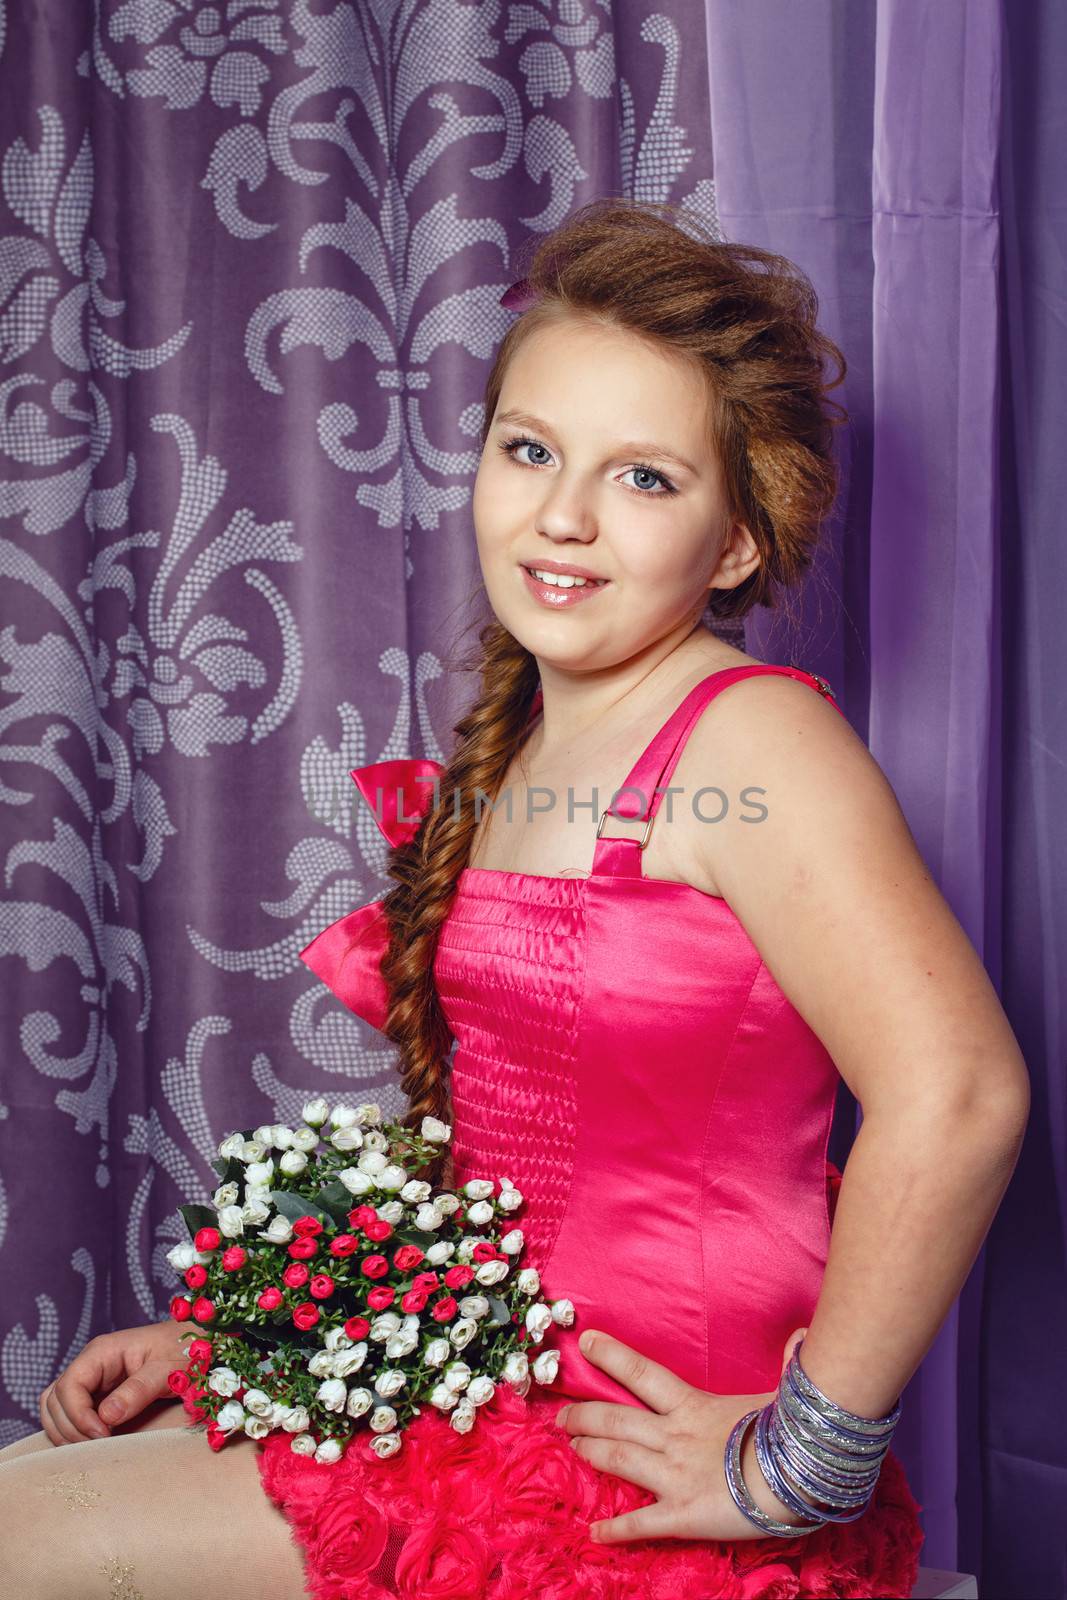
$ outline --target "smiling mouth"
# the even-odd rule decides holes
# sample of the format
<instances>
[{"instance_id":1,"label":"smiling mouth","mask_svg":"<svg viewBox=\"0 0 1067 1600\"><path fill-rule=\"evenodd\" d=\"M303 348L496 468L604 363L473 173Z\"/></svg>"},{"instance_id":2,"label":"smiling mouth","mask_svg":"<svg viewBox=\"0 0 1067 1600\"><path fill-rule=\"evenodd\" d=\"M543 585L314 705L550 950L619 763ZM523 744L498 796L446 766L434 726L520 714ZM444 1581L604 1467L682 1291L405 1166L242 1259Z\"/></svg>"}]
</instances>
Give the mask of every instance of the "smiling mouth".
<instances>
[{"instance_id":1,"label":"smiling mouth","mask_svg":"<svg viewBox=\"0 0 1067 1600\"><path fill-rule=\"evenodd\" d=\"M538 582L544 583L551 587L566 589L574 587L601 587L611 580L589 578L568 574L559 574L524 564L523 569Z\"/></svg>"}]
</instances>

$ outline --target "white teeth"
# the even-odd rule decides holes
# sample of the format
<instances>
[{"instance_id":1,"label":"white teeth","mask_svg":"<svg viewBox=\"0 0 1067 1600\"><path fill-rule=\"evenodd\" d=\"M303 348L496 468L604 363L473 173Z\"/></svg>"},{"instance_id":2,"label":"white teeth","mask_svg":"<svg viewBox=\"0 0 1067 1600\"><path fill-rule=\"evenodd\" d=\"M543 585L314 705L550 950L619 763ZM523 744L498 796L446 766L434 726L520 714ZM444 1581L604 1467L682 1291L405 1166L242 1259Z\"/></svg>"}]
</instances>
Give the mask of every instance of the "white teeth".
<instances>
[{"instance_id":1,"label":"white teeth","mask_svg":"<svg viewBox=\"0 0 1067 1600\"><path fill-rule=\"evenodd\" d=\"M585 586L588 582L597 580L589 580L569 574L557 574L536 569L530 569L537 579L550 585L566 588L574 586Z\"/></svg>"}]
</instances>

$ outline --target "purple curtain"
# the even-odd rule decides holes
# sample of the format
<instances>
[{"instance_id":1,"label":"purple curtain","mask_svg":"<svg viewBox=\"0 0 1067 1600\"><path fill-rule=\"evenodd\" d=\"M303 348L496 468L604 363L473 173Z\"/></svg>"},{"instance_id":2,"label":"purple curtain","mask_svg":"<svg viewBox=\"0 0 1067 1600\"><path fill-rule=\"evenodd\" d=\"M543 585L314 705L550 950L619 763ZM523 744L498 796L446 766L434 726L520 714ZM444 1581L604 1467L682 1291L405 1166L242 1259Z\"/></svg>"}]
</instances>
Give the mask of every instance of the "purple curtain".
<instances>
[{"instance_id":1,"label":"purple curtain","mask_svg":"<svg viewBox=\"0 0 1067 1600\"><path fill-rule=\"evenodd\" d=\"M1058 529L1067 486L1061 441L1065 350L1064 99L1057 89L1067 57L1067 14L1046 0L1003 6L996 0L812 0L785 9L773 0L707 0L707 38L717 204L724 234L777 249L805 267L820 294L822 323L844 348L851 367L843 395L853 425L841 443L845 482L823 562L805 597L805 664L827 675L894 787L923 856L994 980L1031 1070L1034 1103L1025 1148L986 1245L939 1337L907 1390L897 1441L924 1514L924 1565L978 1572L981 1595L1067 1596L1062 1510L1067 1492L1067 1300L1064 1267L1067 1179L1064 1112L1067 840L1067 741L1062 614L1067 562ZM776 620L749 626L749 648L766 659L782 659L788 641Z\"/></svg>"},{"instance_id":2,"label":"purple curtain","mask_svg":"<svg viewBox=\"0 0 1067 1600\"><path fill-rule=\"evenodd\" d=\"M214 7L189 0L0 0L0 1271L0 1445L38 1427L36 1396L94 1333L164 1315L174 1283L164 1254L185 1232L175 1207L210 1193L213 1146L232 1128L293 1117L309 1093L358 1092L399 1111L392 1051L307 976L296 952L327 922L384 889L384 845L346 775L351 766L411 753L441 758L467 686L446 674L479 573L468 513L482 386L518 244L603 192L682 203L735 238L779 249L807 270L849 363L840 508L796 627L759 617L746 629L749 650L824 673L892 781L925 857L997 983L1034 1077L1034 1111L1020 1168L959 1304L910 1387L898 1440L927 1525L924 1563L979 1572L984 1594L1067 1596L1063 1542L1065 1282L1063 807L1062 546L1054 537L1065 468L1053 426L1065 342L1059 98L1067 19L1051 0L1004 7L986 0L544 0L511 3L254 0ZM856 1110L844 1097L837 1158L846 1156Z\"/></svg>"}]
</instances>

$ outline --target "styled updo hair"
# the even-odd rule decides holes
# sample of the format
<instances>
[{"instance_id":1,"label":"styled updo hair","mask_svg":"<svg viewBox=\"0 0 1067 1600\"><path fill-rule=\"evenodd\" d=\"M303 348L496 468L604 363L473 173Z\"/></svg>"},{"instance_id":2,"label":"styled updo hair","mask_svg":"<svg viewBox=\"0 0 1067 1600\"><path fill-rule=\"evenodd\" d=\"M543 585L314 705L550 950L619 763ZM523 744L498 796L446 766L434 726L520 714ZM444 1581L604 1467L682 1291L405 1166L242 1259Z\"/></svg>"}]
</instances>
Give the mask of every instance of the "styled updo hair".
<instances>
[{"instance_id":1,"label":"styled updo hair","mask_svg":"<svg viewBox=\"0 0 1067 1600\"><path fill-rule=\"evenodd\" d=\"M755 606L776 607L809 567L838 486L831 431L848 417L826 393L844 380L847 365L840 349L815 326L819 301L802 269L771 251L715 238L695 214L671 205L607 197L584 206L535 244L525 271L525 289L535 298L504 333L486 380L481 442L484 449L509 362L525 339L550 320L574 314L627 330L696 362L707 376L712 443L722 468L730 519L745 522L760 554L759 566L735 588L712 591L702 619L709 626L742 618ZM380 968L391 998L383 1031L399 1046L402 1087L410 1102L404 1121L415 1127L427 1113L452 1122L445 1072L452 1041L432 975L439 933L451 906L459 874L468 864L478 824L473 803L478 792L494 801L523 739L539 677L535 657L494 617L479 628L477 649L458 665L479 674L480 693L454 727L455 747L440 785L440 805L428 811L413 841L390 850L386 871L397 884L382 900L391 938ZM442 1156L422 1173L432 1182L449 1182L449 1165ZM824 356L838 369L828 380L823 371Z\"/></svg>"}]
</instances>

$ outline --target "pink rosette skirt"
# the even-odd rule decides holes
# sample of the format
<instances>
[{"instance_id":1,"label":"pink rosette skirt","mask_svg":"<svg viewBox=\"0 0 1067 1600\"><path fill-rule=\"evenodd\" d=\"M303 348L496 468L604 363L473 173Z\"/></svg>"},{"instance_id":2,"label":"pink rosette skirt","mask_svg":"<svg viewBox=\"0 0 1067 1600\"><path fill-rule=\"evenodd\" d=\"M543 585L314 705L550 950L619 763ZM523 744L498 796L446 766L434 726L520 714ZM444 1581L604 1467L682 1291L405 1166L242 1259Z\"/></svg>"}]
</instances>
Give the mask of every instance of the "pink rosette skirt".
<instances>
[{"instance_id":1,"label":"pink rosette skirt","mask_svg":"<svg viewBox=\"0 0 1067 1600\"><path fill-rule=\"evenodd\" d=\"M908 1597L914 1587L923 1537L916 1503L896 1455L887 1453L873 1499L861 1519L788 1540L771 1537L734 1542L657 1539L598 1545L588 1539L588 1524L653 1502L653 1493L597 1468L576 1454L553 1419L567 1397L534 1389L524 1398L501 1384L466 1435L456 1433L442 1414L427 1408L406 1427L402 1451L382 1461L373 1455L367 1434L348 1445L341 1461L326 1465L292 1453L289 1435L273 1434L258 1445L263 1488L291 1524L293 1538L305 1555L308 1595L321 1600L622 1600L787 1600L793 1597L885 1597ZM192 1421L201 1419L192 1390L181 1398Z\"/></svg>"}]
</instances>

